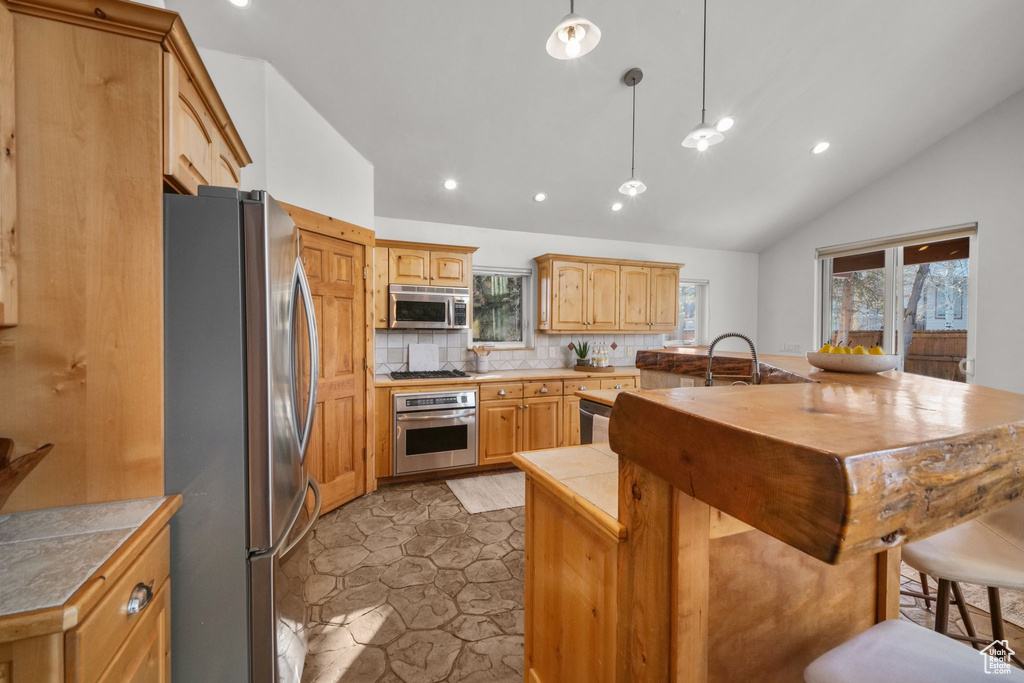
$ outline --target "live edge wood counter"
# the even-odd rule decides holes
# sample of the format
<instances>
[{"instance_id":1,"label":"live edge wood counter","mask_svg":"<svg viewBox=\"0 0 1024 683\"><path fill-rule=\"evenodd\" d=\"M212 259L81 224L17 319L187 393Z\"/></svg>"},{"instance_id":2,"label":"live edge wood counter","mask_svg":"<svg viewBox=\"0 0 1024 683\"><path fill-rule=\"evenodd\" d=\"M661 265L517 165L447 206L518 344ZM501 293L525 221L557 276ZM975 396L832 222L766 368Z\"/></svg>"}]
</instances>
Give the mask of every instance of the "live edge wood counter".
<instances>
[{"instance_id":1,"label":"live edge wood counter","mask_svg":"<svg viewBox=\"0 0 1024 683\"><path fill-rule=\"evenodd\" d=\"M181 504L181 495L30 512L0 516L0 547L3 585L0 589L0 681L7 683L31 683L113 681L170 681L170 558L168 521ZM139 611L129 615L126 608L130 597L140 583L150 588L150 598Z\"/></svg>"}]
</instances>

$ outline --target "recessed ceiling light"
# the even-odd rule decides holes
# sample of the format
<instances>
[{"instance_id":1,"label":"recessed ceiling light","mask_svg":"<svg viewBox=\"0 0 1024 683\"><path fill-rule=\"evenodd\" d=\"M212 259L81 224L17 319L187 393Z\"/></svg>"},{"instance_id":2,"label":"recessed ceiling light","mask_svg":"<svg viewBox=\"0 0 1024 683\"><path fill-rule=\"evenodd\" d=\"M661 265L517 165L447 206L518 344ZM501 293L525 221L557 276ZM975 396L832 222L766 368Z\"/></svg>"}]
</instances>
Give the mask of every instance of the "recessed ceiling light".
<instances>
[{"instance_id":1,"label":"recessed ceiling light","mask_svg":"<svg viewBox=\"0 0 1024 683\"><path fill-rule=\"evenodd\" d=\"M618 211L622 209L623 208L623 204L619 202L616 202L611 205L611 210L614 211Z\"/></svg>"},{"instance_id":2,"label":"recessed ceiling light","mask_svg":"<svg viewBox=\"0 0 1024 683\"><path fill-rule=\"evenodd\" d=\"M457 188L458 184L456 180L452 179L445 180L443 185L445 189L449 190L453 190Z\"/></svg>"},{"instance_id":3,"label":"recessed ceiling light","mask_svg":"<svg viewBox=\"0 0 1024 683\"><path fill-rule=\"evenodd\" d=\"M726 132L734 126L735 121L731 116L727 116L718 120L718 121L715 125L716 130L722 133Z\"/></svg>"},{"instance_id":4,"label":"recessed ceiling light","mask_svg":"<svg viewBox=\"0 0 1024 683\"><path fill-rule=\"evenodd\" d=\"M546 193L541 192L534 195L533 200L536 202L541 202L545 201L547 197Z\"/></svg>"},{"instance_id":5,"label":"recessed ceiling light","mask_svg":"<svg viewBox=\"0 0 1024 683\"><path fill-rule=\"evenodd\" d=\"M823 141L816 144L810 151L814 154L820 154L824 152L829 149L830 143L826 141Z\"/></svg>"},{"instance_id":6,"label":"recessed ceiling light","mask_svg":"<svg viewBox=\"0 0 1024 683\"><path fill-rule=\"evenodd\" d=\"M243 8L247 7L251 4L251 0L227 0L236 7Z\"/></svg>"}]
</instances>

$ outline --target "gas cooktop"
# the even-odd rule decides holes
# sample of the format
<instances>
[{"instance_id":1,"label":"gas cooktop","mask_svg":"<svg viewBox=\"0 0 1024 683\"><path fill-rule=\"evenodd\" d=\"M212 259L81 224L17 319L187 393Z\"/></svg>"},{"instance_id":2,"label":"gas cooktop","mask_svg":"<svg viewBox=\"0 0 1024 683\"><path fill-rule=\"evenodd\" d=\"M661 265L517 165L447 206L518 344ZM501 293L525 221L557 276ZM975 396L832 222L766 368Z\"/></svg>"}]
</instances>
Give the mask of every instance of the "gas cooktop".
<instances>
[{"instance_id":1,"label":"gas cooktop","mask_svg":"<svg viewBox=\"0 0 1024 683\"><path fill-rule=\"evenodd\" d=\"M441 370L437 371L398 372L391 372L390 377L395 380L432 379L465 378L470 376L466 373L458 370Z\"/></svg>"}]
</instances>

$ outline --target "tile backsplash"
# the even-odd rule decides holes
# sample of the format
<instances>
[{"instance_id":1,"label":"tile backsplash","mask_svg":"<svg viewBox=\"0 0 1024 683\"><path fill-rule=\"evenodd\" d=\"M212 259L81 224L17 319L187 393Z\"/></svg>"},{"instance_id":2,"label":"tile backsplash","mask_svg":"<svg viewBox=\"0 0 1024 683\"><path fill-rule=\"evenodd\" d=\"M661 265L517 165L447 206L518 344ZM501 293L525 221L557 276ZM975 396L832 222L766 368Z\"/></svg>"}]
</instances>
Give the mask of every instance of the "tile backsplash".
<instances>
[{"instance_id":1,"label":"tile backsplash","mask_svg":"<svg viewBox=\"0 0 1024 683\"><path fill-rule=\"evenodd\" d=\"M575 355L567 348L570 342L578 339L610 345L614 342L618 347L610 350L612 363L617 366L634 366L635 356L626 354L631 346L633 351L663 348L666 334L535 334L535 348L520 350L493 350L488 357L490 369L497 370L564 368L575 362ZM470 372L475 371L475 354L468 348L471 344L468 331L453 331L375 330L375 373L380 374L407 370L409 344L416 343L436 344L439 348L439 360L442 369L455 369Z\"/></svg>"}]
</instances>

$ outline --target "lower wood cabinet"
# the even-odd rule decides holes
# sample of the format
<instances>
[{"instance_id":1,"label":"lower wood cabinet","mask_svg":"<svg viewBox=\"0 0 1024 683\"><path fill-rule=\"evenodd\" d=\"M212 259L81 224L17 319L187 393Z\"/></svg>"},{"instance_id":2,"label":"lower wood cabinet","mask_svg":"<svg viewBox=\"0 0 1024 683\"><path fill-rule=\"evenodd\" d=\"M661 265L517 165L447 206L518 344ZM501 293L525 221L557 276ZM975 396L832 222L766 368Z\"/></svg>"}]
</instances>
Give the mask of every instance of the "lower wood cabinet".
<instances>
[{"instance_id":1,"label":"lower wood cabinet","mask_svg":"<svg viewBox=\"0 0 1024 683\"><path fill-rule=\"evenodd\" d=\"M579 445L581 441L580 428L580 398L575 396L565 396L563 400L563 433L561 446L565 447Z\"/></svg>"},{"instance_id":2,"label":"lower wood cabinet","mask_svg":"<svg viewBox=\"0 0 1024 683\"><path fill-rule=\"evenodd\" d=\"M479 402L478 410L478 459L480 464L491 464L501 462L509 462L513 453L519 450L523 408L522 399L498 399Z\"/></svg>"},{"instance_id":3,"label":"lower wood cabinet","mask_svg":"<svg viewBox=\"0 0 1024 683\"><path fill-rule=\"evenodd\" d=\"M552 396L550 397L524 399L524 417L522 423L521 435L522 439L521 450L533 450L559 447L561 440L562 396Z\"/></svg>"}]
</instances>

